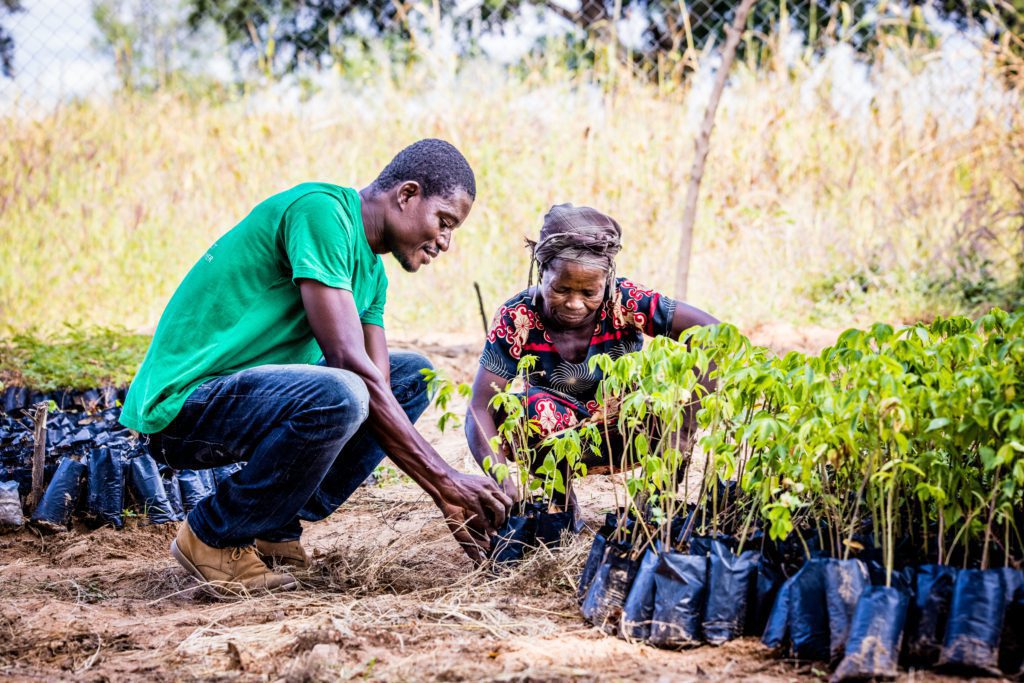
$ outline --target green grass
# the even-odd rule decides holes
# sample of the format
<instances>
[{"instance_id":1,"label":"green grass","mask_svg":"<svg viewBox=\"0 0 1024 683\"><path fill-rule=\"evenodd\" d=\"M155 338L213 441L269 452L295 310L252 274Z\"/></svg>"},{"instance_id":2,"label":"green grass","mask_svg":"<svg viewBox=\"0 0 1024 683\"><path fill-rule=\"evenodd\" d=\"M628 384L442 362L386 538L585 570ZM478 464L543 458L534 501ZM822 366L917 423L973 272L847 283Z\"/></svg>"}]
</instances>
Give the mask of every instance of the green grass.
<instances>
[{"instance_id":1,"label":"green grass","mask_svg":"<svg viewBox=\"0 0 1024 683\"><path fill-rule=\"evenodd\" d=\"M43 337L34 332L21 333L0 341L0 386L25 386L38 391L50 391L58 389L89 389L108 385L123 386L130 383L148 348L150 337L120 329L65 327L62 333Z\"/></svg>"}]
</instances>

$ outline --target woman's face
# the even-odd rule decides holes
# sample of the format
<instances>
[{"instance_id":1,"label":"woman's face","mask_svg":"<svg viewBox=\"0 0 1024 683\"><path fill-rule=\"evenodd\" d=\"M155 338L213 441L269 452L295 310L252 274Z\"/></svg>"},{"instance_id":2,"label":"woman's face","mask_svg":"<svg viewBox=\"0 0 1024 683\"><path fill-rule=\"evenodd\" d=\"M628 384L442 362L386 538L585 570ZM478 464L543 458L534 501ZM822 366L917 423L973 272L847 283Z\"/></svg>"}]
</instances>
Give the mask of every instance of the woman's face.
<instances>
[{"instance_id":1,"label":"woman's face","mask_svg":"<svg viewBox=\"0 0 1024 683\"><path fill-rule=\"evenodd\" d=\"M561 328L576 328L592 324L594 316L604 301L608 272L602 268L559 259L555 259L544 269L540 284L542 299L542 313L546 319Z\"/></svg>"}]
</instances>

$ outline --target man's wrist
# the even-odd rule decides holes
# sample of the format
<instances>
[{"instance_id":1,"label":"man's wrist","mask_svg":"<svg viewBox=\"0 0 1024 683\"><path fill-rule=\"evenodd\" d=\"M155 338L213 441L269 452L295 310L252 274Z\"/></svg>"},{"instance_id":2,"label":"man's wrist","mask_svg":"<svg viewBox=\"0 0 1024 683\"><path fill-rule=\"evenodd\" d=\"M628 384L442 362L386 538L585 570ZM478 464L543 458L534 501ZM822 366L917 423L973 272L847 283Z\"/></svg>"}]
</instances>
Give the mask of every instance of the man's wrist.
<instances>
[{"instance_id":1,"label":"man's wrist","mask_svg":"<svg viewBox=\"0 0 1024 683\"><path fill-rule=\"evenodd\" d=\"M434 462L429 464L413 477L421 488L436 501L442 497L442 493L451 489L454 477L458 472L439 456L435 455Z\"/></svg>"}]
</instances>

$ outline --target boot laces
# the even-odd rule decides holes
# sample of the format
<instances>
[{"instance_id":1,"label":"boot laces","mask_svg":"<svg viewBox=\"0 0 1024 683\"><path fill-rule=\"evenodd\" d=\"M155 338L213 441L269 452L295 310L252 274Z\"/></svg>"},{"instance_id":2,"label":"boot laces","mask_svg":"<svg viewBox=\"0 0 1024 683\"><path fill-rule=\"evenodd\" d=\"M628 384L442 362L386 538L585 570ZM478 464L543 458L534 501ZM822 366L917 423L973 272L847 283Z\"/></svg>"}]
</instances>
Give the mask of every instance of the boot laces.
<instances>
[{"instance_id":1,"label":"boot laces","mask_svg":"<svg viewBox=\"0 0 1024 683\"><path fill-rule=\"evenodd\" d=\"M232 561L237 561L243 558L247 554L251 554L255 555L256 551L255 546L244 546L242 547L238 547L232 548L231 554L230 556Z\"/></svg>"}]
</instances>

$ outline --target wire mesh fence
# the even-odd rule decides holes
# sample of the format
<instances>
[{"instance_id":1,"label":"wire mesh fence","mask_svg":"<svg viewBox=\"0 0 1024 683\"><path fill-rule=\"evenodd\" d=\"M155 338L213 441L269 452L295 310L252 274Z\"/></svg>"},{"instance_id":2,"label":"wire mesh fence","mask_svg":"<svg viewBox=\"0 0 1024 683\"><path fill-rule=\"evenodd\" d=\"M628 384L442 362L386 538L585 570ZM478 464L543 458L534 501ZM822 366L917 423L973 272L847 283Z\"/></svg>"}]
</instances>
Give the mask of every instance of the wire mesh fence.
<instances>
[{"instance_id":1,"label":"wire mesh fence","mask_svg":"<svg viewBox=\"0 0 1024 683\"><path fill-rule=\"evenodd\" d=\"M663 84L680 84L722 40L737 4L734 0L403 0L177 0L0 0L0 101L28 110L64 99L122 88L153 89L184 81L196 86L232 86L260 79L310 79L329 74L369 77L431 57L452 65L472 58L514 66L552 57L572 72L585 73L610 64L626 68L639 78ZM926 43L953 32L981 41L1019 48L1024 17L1024 0L950 0L902 3L868 0L794 2L761 0L751 13L740 49L742 58L756 62L774 57L812 56L840 44L864 54L887 37Z\"/></svg>"}]
</instances>

